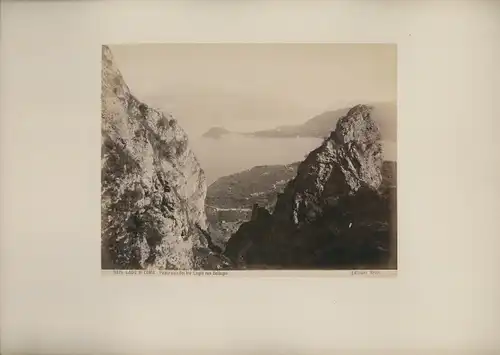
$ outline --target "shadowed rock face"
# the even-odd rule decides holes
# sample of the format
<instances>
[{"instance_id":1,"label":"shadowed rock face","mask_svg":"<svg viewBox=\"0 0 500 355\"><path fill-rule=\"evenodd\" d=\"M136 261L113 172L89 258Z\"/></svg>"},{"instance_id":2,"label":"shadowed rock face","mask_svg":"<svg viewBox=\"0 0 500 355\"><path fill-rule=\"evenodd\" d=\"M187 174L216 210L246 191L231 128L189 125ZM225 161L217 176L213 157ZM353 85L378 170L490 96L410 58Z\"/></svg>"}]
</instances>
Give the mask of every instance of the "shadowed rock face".
<instances>
[{"instance_id":1,"label":"shadowed rock face","mask_svg":"<svg viewBox=\"0 0 500 355\"><path fill-rule=\"evenodd\" d=\"M278 198L272 215L255 208L251 220L241 225L239 229L229 240L225 252L239 267L256 268L268 267L279 268L380 268L395 267L389 261L395 233L393 220L395 196L395 187L382 185L382 148L380 142L380 131L370 116L371 108L363 104L354 107L338 121L336 128L324 141L322 145L310 153L298 168L296 177L290 181Z\"/></svg>"},{"instance_id":2,"label":"shadowed rock face","mask_svg":"<svg viewBox=\"0 0 500 355\"><path fill-rule=\"evenodd\" d=\"M188 137L172 116L151 108L134 97L114 63L110 49L104 45L102 55L102 148L101 152L102 196L101 209L102 267L120 269L190 269L202 267L211 253L207 247L209 243L200 231L207 230L204 202L206 193L205 176L188 143Z\"/></svg>"}]
</instances>

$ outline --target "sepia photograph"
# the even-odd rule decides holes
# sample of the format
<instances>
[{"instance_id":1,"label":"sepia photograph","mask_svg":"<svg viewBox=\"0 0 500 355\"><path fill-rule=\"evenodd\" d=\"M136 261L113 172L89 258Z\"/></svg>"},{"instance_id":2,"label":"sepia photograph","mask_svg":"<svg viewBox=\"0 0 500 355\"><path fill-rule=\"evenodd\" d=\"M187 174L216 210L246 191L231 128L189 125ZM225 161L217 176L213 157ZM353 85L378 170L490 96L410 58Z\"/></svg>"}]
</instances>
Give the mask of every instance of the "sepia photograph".
<instances>
[{"instance_id":1,"label":"sepia photograph","mask_svg":"<svg viewBox=\"0 0 500 355\"><path fill-rule=\"evenodd\" d=\"M229 355L499 355L500 245L500 107L498 100L500 49L500 1L482 0L358 0L188 1L184 0L74 1L0 1L0 201L0 354Z\"/></svg>"},{"instance_id":2,"label":"sepia photograph","mask_svg":"<svg viewBox=\"0 0 500 355\"><path fill-rule=\"evenodd\" d=\"M101 270L397 270L397 46L392 44L303 43L160 43L102 45L101 99Z\"/></svg>"}]
</instances>

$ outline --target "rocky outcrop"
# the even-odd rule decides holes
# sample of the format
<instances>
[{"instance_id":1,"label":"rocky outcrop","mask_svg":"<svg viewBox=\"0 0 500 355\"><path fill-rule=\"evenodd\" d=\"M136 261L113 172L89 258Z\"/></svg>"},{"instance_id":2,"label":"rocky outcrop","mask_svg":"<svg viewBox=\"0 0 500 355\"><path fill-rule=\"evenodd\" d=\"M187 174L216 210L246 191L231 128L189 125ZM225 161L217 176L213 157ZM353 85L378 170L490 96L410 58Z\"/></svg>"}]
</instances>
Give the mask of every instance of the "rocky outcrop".
<instances>
[{"instance_id":1,"label":"rocky outcrop","mask_svg":"<svg viewBox=\"0 0 500 355\"><path fill-rule=\"evenodd\" d=\"M273 213L269 214L255 207L251 220L241 225L239 229L229 240L225 252L239 267L254 268L380 268L395 267L389 258L395 252L395 188L382 183L382 151L379 129L371 117L371 108L363 104L354 107L337 122L336 128L317 149L311 152L298 168L296 177L290 181L278 198Z\"/></svg>"},{"instance_id":2,"label":"rocky outcrop","mask_svg":"<svg viewBox=\"0 0 500 355\"><path fill-rule=\"evenodd\" d=\"M209 258L216 268L220 258L215 262L206 237L203 233L207 227L204 205L206 186L204 173L189 146L187 135L172 116L154 109L134 97L115 64L110 49L104 45L102 55L102 138L101 155L102 193L101 209L102 267L118 269L180 269L211 268L205 264Z\"/></svg>"},{"instance_id":3,"label":"rocky outcrop","mask_svg":"<svg viewBox=\"0 0 500 355\"><path fill-rule=\"evenodd\" d=\"M252 206L257 205L273 212L278 194L282 193L288 182L296 176L300 161L286 165L279 165L257 166L247 170L219 178L212 184L208 186L205 208L212 240L220 247L224 249L228 240L238 229L241 224L250 220L252 215ZM396 188L396 162L384 160L382 168L382 184L380 188L385 191Z\"/></svg>"}]
</instances>

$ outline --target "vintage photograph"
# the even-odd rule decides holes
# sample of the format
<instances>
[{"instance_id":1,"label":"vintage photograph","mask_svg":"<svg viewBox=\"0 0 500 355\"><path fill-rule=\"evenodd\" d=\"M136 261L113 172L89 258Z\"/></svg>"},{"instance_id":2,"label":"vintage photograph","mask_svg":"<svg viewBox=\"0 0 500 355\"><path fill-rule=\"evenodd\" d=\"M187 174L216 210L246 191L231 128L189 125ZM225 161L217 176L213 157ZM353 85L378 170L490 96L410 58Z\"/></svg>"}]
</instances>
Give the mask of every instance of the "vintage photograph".
<instances>
[{"instance_id":1,"label":"vintage photograph","mask_svg":"<svg viewBox=\"0 0 500 355\"><path fill-rule=\"evenodd\" d=\"M103 45L102 52L101 132L101 270L397 270L397 46L392 44L304 43L242 43L197 43Z\"/></svg>"}]
</instances>

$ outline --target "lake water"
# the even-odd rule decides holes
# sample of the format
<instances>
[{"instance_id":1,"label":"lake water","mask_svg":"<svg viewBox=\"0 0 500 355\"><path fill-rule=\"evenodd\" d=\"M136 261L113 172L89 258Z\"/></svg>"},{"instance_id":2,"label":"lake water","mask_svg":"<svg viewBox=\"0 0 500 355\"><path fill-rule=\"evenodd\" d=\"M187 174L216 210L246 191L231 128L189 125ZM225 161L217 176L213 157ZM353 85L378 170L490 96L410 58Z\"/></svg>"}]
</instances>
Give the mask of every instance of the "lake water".
<instances>
[{"instance_id":1,"label":"lake water","mask_svg":"<svg viewBox=\"0 0 500 355\"><path fill-rule=\"evenodd\" d=\"M228 175L252 168L259 165L286 164L303 160L306 155L312 150L316 148L322 143L322 139L310 138L261 138L245 137L234 135L228 135L218 139L204 138L190 139L190 144L200 163L207 177L207 184L209 185L219 178ZM385 159L392 160L396 160L396 143L390 142L384 142L384 153Z\"/></svg>"}]
</instances>

